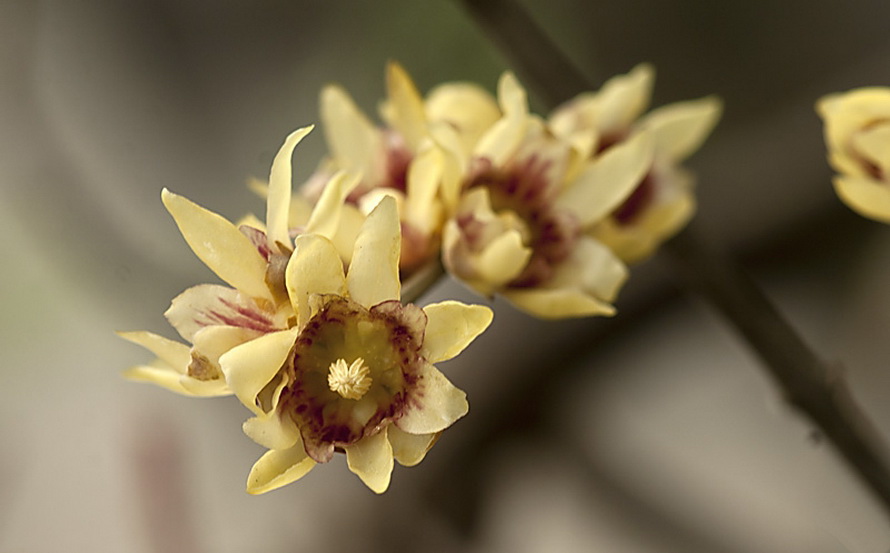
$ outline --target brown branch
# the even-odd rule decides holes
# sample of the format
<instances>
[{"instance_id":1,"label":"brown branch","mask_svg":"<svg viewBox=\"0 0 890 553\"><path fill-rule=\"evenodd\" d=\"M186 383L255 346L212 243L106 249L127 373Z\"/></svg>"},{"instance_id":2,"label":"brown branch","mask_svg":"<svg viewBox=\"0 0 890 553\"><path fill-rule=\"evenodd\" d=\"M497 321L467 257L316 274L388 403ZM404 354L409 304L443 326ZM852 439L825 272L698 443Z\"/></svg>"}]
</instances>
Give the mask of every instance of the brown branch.
<instances>
[{"instance_id":1,"label":"brown branch","mask_svg":"<svg viewBox=\"0 0 890 553\"><path fill-rule=\"evenodd\" d=\"M881 437L858 406L840 376L816 355L751 280L727 257L704 245L690 227L664 246L688 286L703 296L729 320L760 357L794 407L816 424L880 501L886 514L890 516L890 470L887 453ZM595 89L594 84L571 64L521 7L513 0L460 0L468 11L510 59L522 79L551 107L582 91Z\"/></svg>"}]
</instances>

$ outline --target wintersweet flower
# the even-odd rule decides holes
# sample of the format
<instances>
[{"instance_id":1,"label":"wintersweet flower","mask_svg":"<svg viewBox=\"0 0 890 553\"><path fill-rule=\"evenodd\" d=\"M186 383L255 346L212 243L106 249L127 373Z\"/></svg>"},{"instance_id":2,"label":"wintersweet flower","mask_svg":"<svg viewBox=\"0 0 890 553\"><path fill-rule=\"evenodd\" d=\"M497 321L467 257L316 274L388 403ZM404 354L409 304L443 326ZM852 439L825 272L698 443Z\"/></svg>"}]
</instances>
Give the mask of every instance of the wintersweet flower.
<instances>
[{"instance_id":1,"label":"wintersweet flower","mask_svg":"<svg viewBox=\"0 0 890 553\"><path fill-rule=\"evenodd\" d=\"M333 243L323 235L308 233L297 236L285 272L285 284L295 318L291 328L266 334L228 350L219 360L228 385L254 416L243 424L245 434L270 450L257 461L248 476L247 491L254 494L266 492L300 479L318 463L326 463L337 451L345 452L348 468L377 494L387 490L395 461L410 467L420 462L443 430L467 413L466 395L458 389L432 364L455 357L488 326L493 316L489 308L448 301L420 308L401 304L398 265L401 244L400 227L395 199L386 196L362 224L347 272Z\"/></svg>"},{"instance_id":2,"label":"wintersweet flower","mask_svg":"<svg viewBox=\"0 0 890 553\"><path fill-rule=\"evenodd\" d=\"M593 131L581 129L568 139L554 135L540 118L529 114L525 92L510 72L499 80L498 97L504 115L480 140L469 157L462 158L457 147L446 147L453 173L461 177L443 182L444 197L456 197L455 208L443 232L443 260L449 272L483 295L500 294L520 308L539 317L550 318L614 314L612 302L627 276L627 268L605 245L589 235L589 229L622 204L652 165L653 141L650 132L641 132L597 157L589 159L597 137ZM438 136L443 144L449 144L447 135Z\"/></svg>"},{"instance_id":3,"label":"wintersweet flower","mask_svg":"<svg viewBox=\"0 0 890 553\"><path fill-rule=\"evenodd\" d=\"M470 149L474 143L501 115L494 100L478 86L464 83L450 83L436 88L424 99L404 69L392 61L386 71L387 97L379 109L385 126L373 124L341 87L332 85L324 88L320 94L321 117L330 155L303 188L305 196L314 201L336 171L347 170L363 177L347 198L348 204L364 214L368 213L384 195L394 196L398 201L402 230L402 253L400 263L402 276L407 277L438 254L439 236L445 215L439 196L439 188L443 173L443 153L431 136L431 128L448 125L461 148ZM349 215L350 224L356 229L361 219Z\"/></svg>"},{"instance_id":4,"label":"wintersweet flower","mask_svg":"<svg viewBox=\"0 0 890 553\"><path fill-rule=\"evenodd\" d=\"M868 87L825 96L817 104L817 110L824 121L824 134L830 163L840 174L834 177L833 183L837 194L848 206L862 215L886 223L890 223L890 87Z\"/></svg>"},{"instance_id":5,"label":"wintersweet flower","mask_svg":"<svg viewBox=\"0 0 890 553\"><path fill-rule=\"evenodd\" d=\"M590 153L597 156L643 132L650 132L654 145L652 165L626 200L599 223L591 228L592 235L607 245L627 263L638 262L651 255L660 244L683 227L695 212L694 176L680 164L699 148L715 126L721 114L721 102L714 96L667 105L643 115L650 103L654 72L650 65L641 64L626 75L617 76L610 80L597 92L583 93L554 110L549 119L549 125L555 134L567 140L575 140L580 135L594 130L595 144Z\"/></svg>"},{"instance_id":6,"label":"wintersweet flower","mask_svg":"<svg viewBox=\"0 0 890 553\"><path fill-rule=\"evenodd\" d=\"M262 229L246 225L236 226L221 216L165 189L161 200L174 219L187 243L198 257L228 285L201 284L188 289L174 299L165 314L170 323L191 346L145 331L119 333L120 336L153 352L158 358L148 364L134 367L125 372L125 376L134 380L149 382L185 395L210 396L231 394L219 365L219 357L233 347L268 333L288 329L294 314L285 285L285 268L293 247L291 231L288 226L291 190L291 157L296 146L312 129L308 127L290 133L273 161L269 182L266 221ZM340 212L336 199L355 183L343 174L337 174L324 199L318 205L306 230L335 238Z\"/></svg>"}]
</instances>

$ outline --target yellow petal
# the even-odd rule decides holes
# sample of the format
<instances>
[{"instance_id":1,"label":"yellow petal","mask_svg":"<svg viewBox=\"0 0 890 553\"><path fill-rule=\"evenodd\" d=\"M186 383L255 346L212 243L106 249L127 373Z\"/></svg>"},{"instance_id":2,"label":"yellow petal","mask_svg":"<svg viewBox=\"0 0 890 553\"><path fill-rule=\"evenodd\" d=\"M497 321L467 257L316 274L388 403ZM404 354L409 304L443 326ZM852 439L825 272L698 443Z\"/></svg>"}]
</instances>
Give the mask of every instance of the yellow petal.
<instances>
[{"instance_id":1,"label":"yellow petal","mask_svg":"<svg viewBox=\"0 0 890 553\"><path fill-rule=\"evenodd\" d=\"M671 104L652 111L641 121L641 127L651 130L654 136L656 157L663 157L675 161L682 161L698 149L718 122L722 109L722 104L717 97L711 96L702 99Z\"/></svg>"},{"instance_id":2,"label":"yellow petal","mask_svg":"<svg viewBox=\"0 0 890 553\"><path fill-rule=\"evenodd\" d=\"M190 348L186 345L147 331L132 331L130 332L117 332L118 336L128 341L141 346L147 349L180 374L185 374L188 366L191 361Z\"/></svg>"},{"instance_id":3,"label":"yellow petal","mask_svg":"<svg viewBox=\"0 0 890 553\"><path fill-rule=\"evenodd\" d=\"M342 296L346 295L346 281L341 259L332 243L321 235L305 234L296 238L294 251L287 265L285 277L288 293L297 316L298 326L302 328L307 323L311 316L310 296L314 294L334 294Z\"/></svg>"},{"instance_id":4,"label":"yellow petal","mask_svg":"<svg viewBox=\"0 0 890 553\"><path fill-rule=\"evenodd\" d=\"M307 232L319 234L333 240L338 228L345 200L359 182L358 177L342 171L334 175L325 186L319 199L311 214L306 228Z\"/></svg>"},{"instance_id":5,"label":"yellow petal","mask_svg":"<svg viewBox=\"0 0 890 553\"><path fill-rule=\"evenodd\" d=\"M292 187L292 173L291 160L294 150L299 143L314 128L310 126L295 131L286 138L284 143L274 158L271 169L269 181L266 218L268 245L274 251L279 251L277 243L290 247L289 230L288 226Z\"/></svg>"},{"instance_id":6,"label":"yellow petal","mask_svg":"<svg viewBox=\"0 0 890 553\"><path fill-rule=\"evenodd\" d=\"M261 332L269 332L278 329L270 313L263 310L249 297L234 289L219 285L203 284L187 289L172 300L170 306L164 314L168 321L186 341L193 341L195 333L208 326L225 325L252 329Z\"/></svg>"},{"instance_id":7,"label":"yellow petal","mask_svg":"<svg viewBox=\"0 0 890 553\"><path fill-rule=\"evenodd\" d=\"M463 152L457 132L447 124L432 126L431 133L435 142L439 146L442 158L442 173L440 187L442 200L447 210L451 212L457 207L463 181L469 162L468 154Z\"/></svg>"},{"instance_id":8,"label":"yellow petal","mask_svg":"<svg viewBox=\"0 0 890 553\"><path fill-rule=\"evenodd\" d=\"M475 156L489 159L496 166L501 166L513 155L523 140L528 122L528 109L525 91L512 74L508 72L501 77L498 87L499 99L504 115L501 119L490 128L480 139L474 151Z\"/></svg>"},{"instance_id":9,"label":"yellow petal","mask_svg":"<svg viewBox=\"0 0 890 553\"><path fill-rule=\"evenodd\" d=\"M184 238L196 255L225 282L252 297L266 298L271 299L271 294L264 280L267 264L250 240L231 223L222 217L201 207L185 198L170 192L165 188L162 192L162 201L174 219Z\"/></svg>"},{"instance_id":10,"label":"yellow petal","mask_svg":"<svg viewBox=\"0 0 890 553\"><path fill-rule=\"evenodd\" d=\"M839 197L850 207L862 215L882 222L890 224L890 184L863 177L837 176L833 181L835 189Z\"/></svg>"},{"instance_id":11,"label":"yellow petal","mask_svg":"<svg viewBox=\"0 0 890 553\"><path fill-rule=\"evenodd\" d=\"M571 317L583 317L597 315L609 316L615 313L614 307L607 303L577 289L530 289L526 290L507 290L503 292L504 297L521 309L535 316L546 319L557 319Z\"/></svg>"},{"instance_id":12,"label":"yellow petal","mask_svg":"<svg viewBox=\"0 0 890 553\"><path fill-rule=\"evenodd\" d=\"M427 134L423 100L414 83L400 64L390 61L387 66L386 80L387 84L389 116L388 123L400 133L411 151L416 151Z\"/></svg>"},{"instance_id":13,"label":"yellow petal","mask_svg":"<svg viewBox=\"0 0 890 553\"><path fill-rule=\"evenodd\" d=\"M618 207L639 184L651 167L653 156L653 141L650 133L644 131L621 143L607 150L590 164L567 189L562 192L556 201L556 206L575 214L582 226L589 226L608 214Z\"/></svg>"},{"instance_id":14,"label":"yellow petal","mask_svg":"<svg viewBox=\"0 0 890 553\"><path fill-rule=\"evenodd\" d=\"M370 307L386 300L398 300L400 296L400 285L398 269L401 241L400 223L395 200L389 196L382 199L366 219L357 237L351 263L346 276L350 297L365 307Z\"/></svg>"},{"instance_id":15,"label":"yellow petal","mask_svg":"<svg viewBox=\"0 0 890 553\"><path fill-rule=\"evenodd\" d=\"M270 450L255 463L250 472L247 483L247 492L251 494L261 494L289 484L301 478L311 470L316 464L305 452L301 442L286 450Z\"/></svg>"},{"instance_id":16,"label":"yellow petal","mask_svg":"<svg viewBox=\"0 0 890 553\"><path fill-rule=\"evenodd\" d=\"M396 426L407 433L414 434L425 434L439 432L450 426L457 420L465 415L469 408L465 393L456 387L436 368L430 364L426 364L421 372L419 385L422 389L422 397L417 397L408 411L395 422Z\"/></svg>"},{"instance_id":17,"label":"yellow petal","mask_svg":"<svg viewBox=\"0 0 890 553\"><path fill-rule=\"evenodd\" d=\"M394 425L388 426L388 438L392 447L394 459L402 465L409 467L414 466L421 462L438 437L440 433L418 434L418 435L406 433Z\"/></svg>"},{"instance_id":18,"label":"yellow petal","mask_svg":"<svg viewBox=\"0 0 890 553\"><path fill-rule=\"evenodd\" d=\"M596 96L597 119L596 124L598 130L602 133L607 134L620 132L630 126L633 121L643 113L650 103L654 79L654 70L650 64L640 64L634 68L627 74L614 77L604 84Z\"/></svg>"},{"instance_id":19,"label":"yellow petal","mask_svg":"<svg viewBox=\"0 0 890 553\"><path fill-rule=\"evenodd\" d=\"M885 123L864 129L853 136L853 144L856 150L862 154L870 161L880 168L885 177L890 179L890 121Z\"/></svg>"},{"instance_id":20,"label":"yellow petal","mask_svg":"<svg viewBox=\"0 0 890 553\"><path fill-rule=\"evenodd\" d=\"M849 142L852 135L877 121L885 121L890 119L890 87L864 87L847 92L828 95L820 99L817 105L817 110L825 121L825 138L830 150L836 150L845 151L849 146Z\"/></svg>"},{"instance_id":21,"label":"yellow petal","mask_svg":"<svg viewBox=\"0 0 890 553\"><path fill-rule=\"evenodd\" d=\"M256 399L259 393L276 375L288 356L299 332L297 328L266 334L256 339L233 348L220 357L219 363L229 387L243 404L259 416L263 411L257 406Z\"/></svg>"},{"instance_id":22,"label":"yellow petal","mask_svg":"<svg viewBox=\"0 0 890 553\"><path fill-rule=\"evenodd\" d=\"M476 256L474 265L480 279L494 287L502 286L519 276L532 255L532 249L524 245L522 235L517 229L509 229L486 245L482 252Z\"/></svg>"},{"instance_id":23,"label":"yellow petal","mask_svg":"<svg viewBox=\"0 0 890 553\"><path fill-rule=\"evenodd\" d=\"M180 383L183 389L187 391L190 395L197 397L219 397L233 394L223 378L205 381L198 380L187 376L180 377Z\"/></svg>"},{"instance_id":24,"label":"yellow petal","mask_svg":"<svg viewBox=\"0 0 890 553\"><path fill-rule=\"evenodd\" d=\"M257 443L269 449L278 450L285 450L297 445L302 445L299 430L291 417L276 411L271 413L252 417L243 423L242 428L245 434Z\"/></svg>"},{"instance_id":25,"label":"yellow petal","mask_svg":"<svg viewBox=\"0 0 890 553\"><path fill-rule=\"evenodd\" d=\"M577 288L601 300L612 302L628 276L627 266L607 247L601 243L587 236L582 236L577 240L569 257L561 263L556 266L553 276L547 284L548 288Z\"/></svg>"},{"instance_id":26,"label":"yellow petal","mask_svg":"<svg viewBox=\"0 0 890 553\"><path fill-rule=\"evenodd\" d=\"M375 159L381 152L381 138L379 130L371 123L342 88L335 86L328 86L321 91L321 117L327 142L339 168L371 178L373 172Z\"/></svg>"},{"instance_id":27,"label":"yellow petal","mask_svg":"<svg viewBox=\"0 0 890 553\"><path fill-rule=\"evenodd\" d=\"M407 176L407 189L405 211L405 220L415 228L426 234L430 234L439 226L441 213L436 198L443 171L443 154L437 147L432 146L421 149L410 163Z\"/></svg>"},{"instance_id":28,"label":"yellow petal","mask_svg":"<svg viewBox=\"0 0 890 553\"><path fill-rule=\"evenodd\" d=\"M365 437L354 444L345 446L348 468L355 474L373 491L378 494L385 492L389 485L393 468L393 451L387 436L387 430L385 426L383 430L372 436Z\"/></svg>"},{"instance_id":29,"label":"yellow petal","mask_svg":"<svg viewBox=\"0 0 890 553\"><path fill-rule=\"evenodd\" d=\"M138 382L144 382L151 383L176 393L187 396L195 396L195 393L185 388L182 384L183 375L173 368L160 360L156 360L153 364L131 367L123 372L123 376L128 379Z\"/></svg>"},{"instance_id":30,"label":"yellow petal","mask_svg":"<svg viewBox=\"0 0 890 553\"><path fill-rule=\"evenodd\" d=\"M426 306L422 309L427 316L427 324L421 354L431 363L435 363L453 358L466 348L472 341L488 327L493 318L493 313L488 307L477 305L468 305L455 301L447 301Z\"/></svg>"},{"instance_id":31,"label":"yellow petal","mask_svg":"<svg viewBox=\"0 0 890 553\"><path fill-rule=\"evenodd\" d=\"M459 151L464 155L470 154L481 136L502 116L495 99L479 85L468 83L446 83L431 90L425 99L425 108L427 119L432 123L444 123L449 128L455 130L459 141Z\"/></svg>"}]
</instances>

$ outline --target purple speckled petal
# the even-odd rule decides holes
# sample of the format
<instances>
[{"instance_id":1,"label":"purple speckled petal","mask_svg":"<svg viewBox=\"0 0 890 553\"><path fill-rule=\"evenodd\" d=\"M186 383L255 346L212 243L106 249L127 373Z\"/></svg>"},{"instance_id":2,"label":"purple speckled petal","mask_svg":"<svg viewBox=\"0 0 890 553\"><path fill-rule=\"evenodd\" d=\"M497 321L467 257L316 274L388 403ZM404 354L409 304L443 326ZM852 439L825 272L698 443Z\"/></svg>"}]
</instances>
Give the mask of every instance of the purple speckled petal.
<instances>
[{"instance_id":1,"label":"purple speckled petal","mask_svg":"<svg viewBox=\"0 0 890 553\"><path fill-rule=\"evenodd\" d=\"M196 332L202 328L213 325L223 325L241 327L263 333L279 330L274 321L271 314L261 309L255 301L234 289L219 285L203 284L188 289L174 299L165 314L169 322L180 334L185 339L191 342Z\"/></svg>"}]
</instances>

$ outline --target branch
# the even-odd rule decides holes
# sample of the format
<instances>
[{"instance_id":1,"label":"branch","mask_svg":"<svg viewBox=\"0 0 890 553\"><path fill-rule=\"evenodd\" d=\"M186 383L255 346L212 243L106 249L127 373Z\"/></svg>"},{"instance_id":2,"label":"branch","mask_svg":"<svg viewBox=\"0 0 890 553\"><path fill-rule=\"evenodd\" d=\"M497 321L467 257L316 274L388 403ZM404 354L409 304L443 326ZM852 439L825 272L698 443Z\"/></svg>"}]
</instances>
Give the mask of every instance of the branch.
<instances>
[{"instance_id":1,"label":"branch","mask_svg":"<svg viewBox=\"0 0 890 553\"><path fill-rule=\"evenodd\" d=\"M662 247L671 257L688 287L702 295L730 321L762 360L792 405L816 424L880 501L886 514L890 517L890 468L887 463L888 456L881 437L858 406L839 375L813 352L753 282L727 257L702 243L691 227ZM519 5L512 0L460 0L468 11L508 56L522 79L551 107L583 91L596 89L590 80L573 66Z\"/></svg>"}]
</instances>

